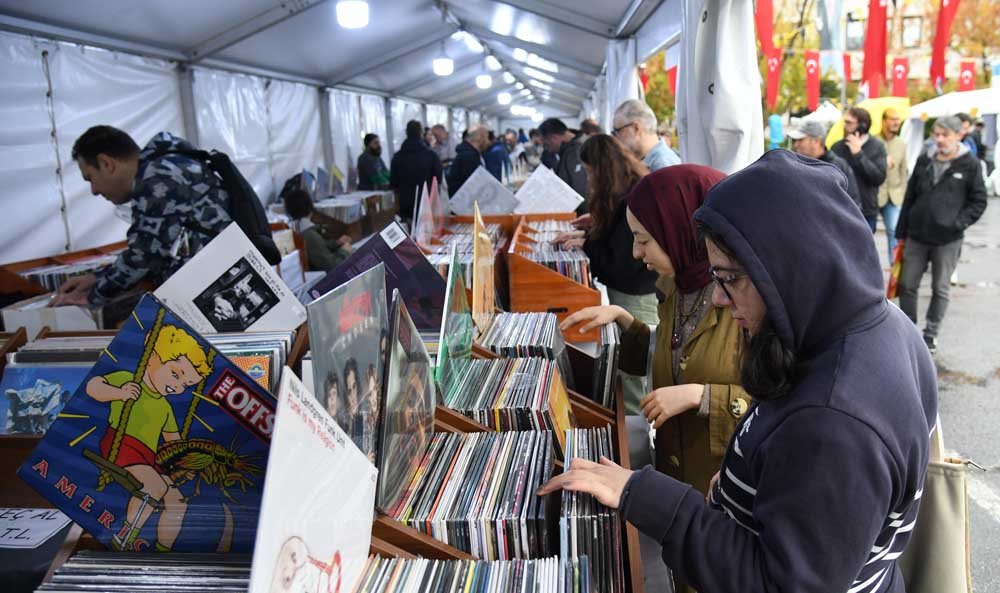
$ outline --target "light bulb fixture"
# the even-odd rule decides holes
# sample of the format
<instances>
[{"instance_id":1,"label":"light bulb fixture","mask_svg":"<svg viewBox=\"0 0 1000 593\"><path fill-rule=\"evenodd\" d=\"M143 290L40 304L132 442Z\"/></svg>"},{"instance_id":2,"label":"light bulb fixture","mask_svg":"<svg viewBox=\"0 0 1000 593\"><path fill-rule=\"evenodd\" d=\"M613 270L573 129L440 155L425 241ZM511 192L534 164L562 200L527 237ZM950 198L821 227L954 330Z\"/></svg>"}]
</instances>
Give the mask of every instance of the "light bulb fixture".
<instances>
[{"instance_id":1,"label":"light bulb fixture","mask_svg":"<svg viewBox=\"0 0 1000 593\"><path fill-rule=\"evenodd\" d=\"M524 73L528 76L537 80L548 83L551 83L555 81L554 77L549 74L530 67L524 68Z\"/></svg>"},{"instance_id":2,"label":"light bulb fixture","mask_svg":"<svg viewBox=\"0 0 1000 593\"><path fill-rule=\"evenodd\" d=\"M445 50L444 43L442 42L441 54L433 59L432 66L434 74L441 77L450 76L454 71L454 62L447 54Z\"/></svg>"},{"instance_id":3,"label":"light bulb fixture","mask_svg":"<svg viewBox=\"0 0 1000 593\"><path fill-rule=\"evenodd\" d=\"M520 95L523 96L527 96L531 94L531 91L529 90L530 89L524 88L520 90Z\"/></svg>"},{"instance_id":4,"label":"light bulb fixture","mask_svg":"<svg viewBox=\"0 0 1000 593\"><path fill-rule=\"evenodd\" d=\"M528 58L528 52L522 48L514 48L512 56L513 54L514 59L521 62L525 62Z\"/></svg>"},{"instance_id":5,"label":"light bulb fixture","mask_svg":"<svg viewBox=\"0 0 1000 593\"><path fill-rule=\"evenodd\" d=\"M486 64L489 69L493 71L497 71L502 69L502 65L496 57L492 55L488 55L486 58Z\"/></svg>"},{"instance_id":6,"label":"light bulb fixture","mask_svg":"<svg viewBox=\"0 0 1000 593\"><path fill-rule=\"evenodd\" d=\"M519 82L518 81L515 85L515 87L517 90L521 90L525 88L523 83Z\"/></svg>"},{"instance_id":7,"label":"light bulb fixture","mask_svg":"<svg viewBox=\"0 0 1000 593\"><path fill-rule=\"evenodd\" d=\"M542 113L536 111L531 117L532 121L536 123L542 122L544 119L544 117Z\"/></svg>"},{"instance_id":8,"label":"light bulb fixture","mask_svg":"<svg viewBox=\"0 0 1000 593\"><path fill-rule=\"evenodd\" d=\"M369 8L368 3L364 0L339 0L336 5L336 15L339 26L346 29L359 29L367 26L369 22Z\"/></svg>"},{"instance_id":9,"label":"light bulb fixture","mask_svg":"<svg viewBox=\"0 0 1000 593\"><path fill-rule=\"evenodd\" d=\"M511 102L511 94L506 92L502 92L497 95L498 104L503 105L509 105Z\"/></svg>"},{"instance_id":10,"label":"light bulb fixture","mask_svg":"<svg viewBox=\"0 0 1000 593\"><path fill-rule=\"evenodd\" d=\"M471 52L476 53L482 53L484 49L480 42L472 35L465 31L457 31L451 35L451 39L457 41L462 41Z\"/></svg>"},{"instance_id":11,"label":"light bulb fixture","mask_svg":"<svg viewBox=\"0 0 1000 593\"><path fill-rule=\"evenodd\" d=\"M506 84L513 84L515 81L515 77L509 72L504 72L503 75L503 79Z\"/></svg>"},{"instance_id":12,"label":"light bulb fixture","mask_svg":"<svg viewBox=\"0 0 1000 593\"><path fill-rule=\"evenodd\" d=\"M481 74L476 76L475 83L476 81L476 86L480 89L487 89L491 88L492 84L492 77L488 74Z\"/></svg>"}]
</instances>

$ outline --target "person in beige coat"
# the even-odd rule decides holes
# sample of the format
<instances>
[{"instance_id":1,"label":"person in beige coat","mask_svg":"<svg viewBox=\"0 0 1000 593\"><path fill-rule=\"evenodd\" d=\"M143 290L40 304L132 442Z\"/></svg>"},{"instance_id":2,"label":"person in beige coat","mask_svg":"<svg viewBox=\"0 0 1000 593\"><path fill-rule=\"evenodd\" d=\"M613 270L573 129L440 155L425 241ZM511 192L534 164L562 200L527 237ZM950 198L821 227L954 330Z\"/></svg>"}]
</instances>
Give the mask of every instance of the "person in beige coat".
<instances>
[{"instance_id":1,"label":"person in beige coat","mask_svg":"<svg viewBox=\"0 0 1000 593\"><path fill-rule=\"evenodd\" d=\"M906 144L899 134L902 123L901 115L894 109L890 108L884 111L882 119L882 129L881 136L887 148L887 174L885 182L880 186L878 196L878 207L885 226L888 239L888 258L891 266L896 242L895 231L900 214L909 175Z\"/></svg>"}]
</instances>

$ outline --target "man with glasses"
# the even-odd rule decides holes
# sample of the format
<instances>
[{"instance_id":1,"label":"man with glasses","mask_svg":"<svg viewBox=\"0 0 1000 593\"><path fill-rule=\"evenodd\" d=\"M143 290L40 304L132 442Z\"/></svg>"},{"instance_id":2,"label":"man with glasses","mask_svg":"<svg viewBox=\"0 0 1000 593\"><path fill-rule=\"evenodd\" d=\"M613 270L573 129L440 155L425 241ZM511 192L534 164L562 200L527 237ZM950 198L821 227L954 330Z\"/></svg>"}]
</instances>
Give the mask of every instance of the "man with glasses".
<instances>
[{"instance_id":1,"label":"man with glasses","mask_svg":"<svg viewBox=\"0 0 1000 593\"><path fill-rule=\"evenodd\" d=\"M862 203L862 213L874 234L876 228L878 212L878 195L879 187L886 180L887 156L885 145L876 137L870 135L871 119L870 113L866 109L854 106L847 110L844 115L844 138L833 145L831 149L835 154L848 162L855 174Z\"/></svg>"},{"instance_id":2,"label":"man with glasses","mask_svg":"<svg viewBox=\"0 0 1000 593\"><path fill-rule=\"evenodd\" d=\"M902 119L899 113L894 109L890 108L885 110L882 117L882 126L881 137L886 146L887 154L887 172L885 182L879 187L878 198L878 209L882 216L888 239L888 257L891 264L896 243L895 232L904 196L909 175L907 160L907 147L905 142L899 135Z\"/></svg>"},{"instance_id":3,"label":"man with glasses","mask_svg":"<svg viewBox=\"0 0 1000 593\"><path fill-rule=\"evenodd\" d=\"M638 100L626 100L616 109L613 120L613 135L638 158L644 162L651 172L668 166L680 164L681 160L677 154L667 146L659 136L657 130L657 119L651 108L645 102Z\"/></svg>"}]
</instances>

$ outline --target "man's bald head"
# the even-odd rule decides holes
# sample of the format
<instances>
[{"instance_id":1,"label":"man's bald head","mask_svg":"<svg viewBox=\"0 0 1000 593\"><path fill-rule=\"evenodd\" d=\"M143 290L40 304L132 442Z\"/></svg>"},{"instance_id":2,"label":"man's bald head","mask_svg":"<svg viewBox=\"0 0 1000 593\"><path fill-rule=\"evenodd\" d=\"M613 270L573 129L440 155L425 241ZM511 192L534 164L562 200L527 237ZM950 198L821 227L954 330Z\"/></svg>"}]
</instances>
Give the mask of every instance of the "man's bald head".
<instances>
[{"instance_id":1,"label":"man's bald head","mask_svg":"<svg viewBox=\"0 0 1000 593\"><path fill-rule=\"evenodd\" d=\"M467 141L472 145L480 152L484 152L489 146L489 131L485 126L479 125L475 125L468 130L468 136Z\"/></svg>"}]
</instances>

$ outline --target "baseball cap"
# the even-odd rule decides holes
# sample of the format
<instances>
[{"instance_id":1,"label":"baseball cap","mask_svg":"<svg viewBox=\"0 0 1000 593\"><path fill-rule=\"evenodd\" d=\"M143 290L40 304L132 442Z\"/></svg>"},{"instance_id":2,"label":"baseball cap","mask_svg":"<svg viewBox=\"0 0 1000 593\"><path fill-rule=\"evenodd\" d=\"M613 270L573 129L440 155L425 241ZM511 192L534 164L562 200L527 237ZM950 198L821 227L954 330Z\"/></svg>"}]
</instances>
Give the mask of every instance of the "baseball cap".
<instances>
[{"instance_id":1,"label":"baseball cap","mask_svg":"<svg viewBox=\"0 0 1000 593\"><path fill-rule=\"evenodd\" d=\"M815 121L805 121L796 128L788 132L788 135L791 139L796 140L806 137L822 138L826 136L826 131L825 127L821 122Z\"/></svg>"}]
</instances>

